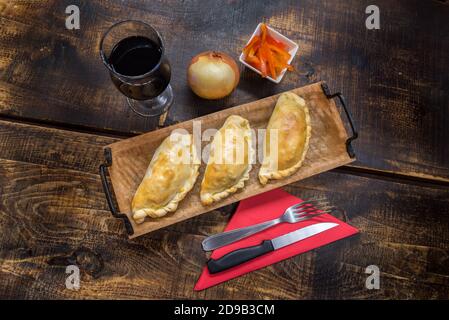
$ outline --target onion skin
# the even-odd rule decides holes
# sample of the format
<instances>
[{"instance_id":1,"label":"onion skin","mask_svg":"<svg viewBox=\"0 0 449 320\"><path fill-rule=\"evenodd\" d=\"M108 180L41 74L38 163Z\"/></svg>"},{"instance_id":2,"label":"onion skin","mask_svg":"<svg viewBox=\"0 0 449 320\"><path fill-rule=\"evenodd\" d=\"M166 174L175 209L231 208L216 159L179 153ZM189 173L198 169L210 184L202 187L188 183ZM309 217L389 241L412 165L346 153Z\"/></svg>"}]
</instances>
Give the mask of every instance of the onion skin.
<instances>
[{"instance_id":1,"label":"onion skin","mask_svg":"<svg viewBox=\"0 0 449 320\"><path fill-rule=\"evenodd\" d=\"M188 83L193 92L201 98L213 100L222 98L228 96L235 88L238 85L240 77L240 73L237 65L234 59L233 59L225 53L213 51L206 51L195 56L191 61L188 67L187 74Z\"/></svg>"}]
</instances>

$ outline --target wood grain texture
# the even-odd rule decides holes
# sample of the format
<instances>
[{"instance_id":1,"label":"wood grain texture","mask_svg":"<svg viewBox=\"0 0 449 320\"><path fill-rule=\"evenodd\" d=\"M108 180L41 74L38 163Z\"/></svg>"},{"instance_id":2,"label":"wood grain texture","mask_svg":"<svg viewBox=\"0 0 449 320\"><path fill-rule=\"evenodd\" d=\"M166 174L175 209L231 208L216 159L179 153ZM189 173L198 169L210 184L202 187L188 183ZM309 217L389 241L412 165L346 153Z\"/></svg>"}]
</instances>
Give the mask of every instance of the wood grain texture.
<instances>
[{"instance_id":1,"label":"wood grain texture","mask_svg":"<svg viewBox=\"0 0 449 320\"><path fill-rule=\"evenodd\" d=\"M293 0L261 1L139 1L0 0L0 180L0 298L54 299L71 298L308 299L322 298L337 299L424 299L449 297L449 196L447 188L430 182L449 182L449 150L446 146L449 135L449 55L448 1L376 0L381 12L381 30L369 31L364 26L368 1ZM74 129L128 136L151 130L157 123L137 117L125 105L124 99L113 86L98 56L98 46L102 33L113 23L129 17L152 23L163 34L174 75L172 82L176 100L170 116L183 121L324 79L333 90L343 91L361 134L355 145L358 161L351 172L358 174L367 168L373 169L370 176L358 176L335 172L325 173L288 186L286 190L300 197L324 197L342 209L351 224L362 230L359 235L304 254L201 292L193 293L193 287L207 258L200 248L201 241L207 236L223 230L229 218L225 210L211 212L173 225L133 240L128 240L121 222L112 218L107 207L97 171L103 157L102 147L121 139L111 136L73 132ZM255 27L263 20L301 46L293 63L296 71L288 74L280 85L274 85L243 68L239 87L230 97L217 101L203 101L192 94L186 85L185 69L192 56L204 50L219 49L236 58ZM76 263L82 270L80 291L65 290L65 267ZM81 30L65 30L65 7L75 3L81 8ZM372 264L379 266L381 273L381 290L365 290L365 267ZM71 128L62 130L28 124L24 122ZM386 177L390 172L392 177L409 176L401 181ZM428 179L425 184L414 178Z\"/></svg>"},{"instance_id":2,"label":"wood grain texture","mask_svg":"<svg viewBox=\"0 0 449 320\"><path fill-rule=\"evenodd\" d=\"M120 212L124 213L128 216L134 231L132 238L138 236L241 200L285 185L349 163L355 160L350 158L346 149L346 141L348 137L334 102L326 97L320 83L310 85L295 89L291 91L304 98L308 106L312 129L308 152L301 168L295 173L283 179L270 181L267 185L263 186L259 183L258 174L260 167L259 159L253 166L249 179L242 190L210 206L203 205L200 200L200 185L206 165L205 151L210 141L204 141L207 130L220 128L228 117L232 115L239 115L248 120L252 129L257 130L266 128L279 95L266 98L195 119L196 123L188 121L169 127L117 142L108 146L112 153L112 165L108 168L113 188ZM202 158L199 177L194 187L179 204L178 209L174 212L158 219L147 218L144 223L137 224L132 217L131 203L135 193L144 176L150 161L155 151L163 141L174 130L184 130L194 134L194 138L201 147L200 153ZM262 142L254 145L256 151L262 147ZM253 139L258 139L258 133L254 132ZM195 134L195 127L199 131Z\"/></svg>"},{"instance_id":3,"label":"wood grain texture","mask_svg":"<svg viewBox=\"0 0 449 320\"><path fill-rule=\"evenodd\" d=\"M286 191L305 198L324 197L343 210L350 223L361 230L359 235L304 254L201 292L193 292L193 287L207 258L201 249L200 242L208 235L221 231L225 226L229 217L216 211L182 222L132 240L127 240L122 223L111 217L107 207L96 168L101 159L101 143L116 140L112 138L0 121L0 298L50 299L63 298L167 298L210 299L253 299L372 298L376 299L395 298L404 299L445 298L449 297L449 193L447 188L436 186L426 187L329 172L287 186ZM65 268L66 264L77 264L81 269L81 290L73 291L65 289ZM365 267L371 264L379 266L381 273L381 289L372 291L365 289ZM55 160L51 148L59 150L64 146L64 150L59 153L59 162ZM49 148L34 148L45 140L49 141ZM16 135L29 140L19 145ZM85 148L80 148L80 140Z\"/></svg>"},{"instance_id":4,"label":"wood grain texture","mask_svg":"<svg viewBox=\"0 0 449 320\"><path fill-rule=\"evenodd\" d=\"M126 107L124 98L113 86L98 56L98 46L102 33L113 23L126 18L142 19L151 23L163 34L173 69L172 83L176 101L170 116L183 121L228 107L248 102L319 80L326 80L332 89L342 91L347 99L361 134L356 144L359 166L399 172L413 176L422 176L449 181L449 149L444 147L449 137L449 87L449 26L446 22L449 11L448 2L436 1L403 0L394 2L382 0L376 2L381 12L381 30L369 30L365 29L365 8L372 2L355 0L347 1L284 0L278 1L225 1L152 1L77 1L81 11L81 30L65 30L65 7L74 1L4 1L0 2L0 113L3 117L24 119L127 134L145 132L154 127L155 121L145 120L134 114ZM239 87L230 97L219 101L203 101L191 93L186 84L185 70L192 56L204 50L216 49L224 51L236 58L257 24L263 20L299 44L299 54L294 60L295 72L288 74L280 85L275 85L244 69Z\"/></svg>"}]
</instances>

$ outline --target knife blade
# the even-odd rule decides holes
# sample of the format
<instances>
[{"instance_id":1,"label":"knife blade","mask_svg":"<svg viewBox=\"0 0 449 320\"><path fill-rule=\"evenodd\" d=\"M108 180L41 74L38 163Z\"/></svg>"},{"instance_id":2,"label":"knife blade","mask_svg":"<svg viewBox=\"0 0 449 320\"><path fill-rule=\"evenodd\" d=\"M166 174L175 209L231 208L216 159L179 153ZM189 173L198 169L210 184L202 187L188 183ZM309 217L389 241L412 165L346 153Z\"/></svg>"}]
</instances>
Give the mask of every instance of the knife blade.
<instances>
[{"instance_id":1,"label":"knife blade","mask_svg":"<svg viewBox=\"0 0 449 320\"><path fill-rule=\"evenodd\" d=\"M230 252L218 259L211 259L207 262L207 266L210 273L214 274L228 269L241 264L269 252L276 250L318 234L335 227L339 224L326 222L327 223L319 223L308 226L275 238L271 240L264 240L261 244L254 246L240 249Z\"/></svg>"}]
</instances>

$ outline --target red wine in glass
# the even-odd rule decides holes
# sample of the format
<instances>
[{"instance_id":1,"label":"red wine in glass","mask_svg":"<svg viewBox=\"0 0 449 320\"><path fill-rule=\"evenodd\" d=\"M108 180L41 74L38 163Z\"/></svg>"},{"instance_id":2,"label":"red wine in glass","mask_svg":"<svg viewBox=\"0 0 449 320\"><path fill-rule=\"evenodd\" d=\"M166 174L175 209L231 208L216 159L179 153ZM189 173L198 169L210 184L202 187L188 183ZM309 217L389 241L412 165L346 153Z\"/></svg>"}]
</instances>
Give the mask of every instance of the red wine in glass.
<instances>
[{"instance_id":1,"label":"red wine in glass","mask_svg":"<svg viewBox=\"0 0 449 320\"><path fill-rule=\"evenodd\" d=\"M169 84L171 76L170 64L164 55L164 49L162 40L157 32L150 26L143 22L137 21L124 21L115 25L108 30L102 40L100 51L103 61L110 71L110 75L113 82L117 89L124 94L127 98L128 103L132 110L143 116L157 116L167 111L173 101L173 95L172 90Z\"/></svg>"}]
</instances>

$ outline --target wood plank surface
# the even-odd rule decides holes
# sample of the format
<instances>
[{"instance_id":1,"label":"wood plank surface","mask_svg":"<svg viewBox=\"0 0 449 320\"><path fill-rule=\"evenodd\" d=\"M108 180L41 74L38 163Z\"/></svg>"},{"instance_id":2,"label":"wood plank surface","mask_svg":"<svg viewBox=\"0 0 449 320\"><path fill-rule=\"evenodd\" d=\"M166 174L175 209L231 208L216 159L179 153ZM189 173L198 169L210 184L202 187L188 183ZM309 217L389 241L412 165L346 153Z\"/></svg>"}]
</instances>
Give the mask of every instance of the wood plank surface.
<instances>
[{"instance_id":1,"label":"wood plank surface","mask_svg":"<svg viewBox=\"0 0 449 320\"><path fill-rule=\"evenodd\" d=\"M333 99L329 100L323 91L321 82L294 89L290 91L304 98L307 104L310 116L311 134L308 150L304 161L300 169L295 173L283 179L270 181L267 185L262 186L259 181L260 160L256 160L252 167L249 178L242 190L216 203L206 206L200 202L200 187L207 160L204 155L207 147L211 141L203 141L204 134L207 130L220 128L229 116L238 115L247 119L254 130L253 139L259 141L253 144L255 156L259 158L262 154L263 139L257 131L261 129L265 130L279 96L273 96L218 112L155 131L117 142L106 147L112 151L112 165L108 168L119 211L127 215L135 232L130 237L135 237L224 206L247 198L347 164L355 161L349 156L346 146L348 136ZM173 130L183 130L193 134L194 143L199 149L201 162L198 179L193 188L180 203L176 212L157 219L149 218L139 225L134 221L131 206L132 199L145 174L150 161L155 151Z\"/></svg>"},{"instance_id":2,"label":"wood plank surface","mask_svg":"<svg viewBox=\"0 0 449 320\"><path fill-rule=\"evenodd\" d=\"M449 149L444 147L449 137L449 55L449 26L446 22L449 12L449 4L444 1L430 1L408 0L394 1L380 0L375 3L381 10L381 30L369 30L365 28L365 8L372 2L355 0L347 1L284 0L278 1L230 1L149 1L77 1L81 11L81 30L65 30L65 8L74 1L11 1L1 0L0 5L0 116L6 119L21 119L125 134L145 132L154 127L155 122L140 118L126 107L124 97L114 88L98 56L98 44L105 29L119 20L130 18L145 20L155 26L164 36L173 71L172 85L175 93L175 105L170 116L182 121L228 107L255 100L289 89L319 80L326 80L332 89L342 91L345 95L360 131L360 137L355 144L359 167L399 173L449 182ZM243 70L240 86L230 97L219 101L203 101L192 94L186 84L185 70L192 56L207 49L216 49L229 52L235 59L259 21L264 21L299 44L299 54L294 60L295 72L288 74L280 86L261 79L251 71Z\"/></svg>"},{"instance_id":3,"label":"wood plank surface","mask_svg":"<svg viewBox=\"0 0 449 320\"><path fill-rule=\"evenodd\" d=\"M367 0L329 0L211 1L189 0L139 1L0 0L0 183L0 298L45 299L74 298L301 299L448 299L449 293L449 151L447 144L449 137L449 5L447 1L422 0L375 1L380 10L381 30L367 30L365 8L373 3ZM223 230L230 217L230 207L216 210L131 240L127 238L122 222L112 217L106 204L97 168L103 160L103 147L127 137L154 129L157 121L140 118L126 107L124 98L113 86L99 58L98 45L103 32L114 23L129 18L144 20L162 32L173 69L172 83L176 102L169 115L176 120L184 121L321 80L326 81L331 89L344 93L360 133L355 148L358 160L354 165L322 174L287 186L284 190L304 198L324 197L341 209L339 216L361 230L360 234L304 254L200 292L194 292L193 287L207 258L199 245L205 237ZM222 50L236 58L256 26L262 20L299 44L298 56L292 61L296 71L288 74L280 85L275 85L242 68L240 85L230 97L216 101L203 101L187 88L185 70L192 56L204 50ZM77 291L65 289L65 265L76 264L81 268L81 288ZM81 30L65 29L65 7L76 3L81 9ZM366 290L365 267L377 264L381 272L380 290Z\"/></svg>"},{"instance_id":4,"label":"wood plank surface","mask_svg":"<svg viewBox=\"0 0 449 320\"><path fill-rule=\"evenodd\" d=\"M341 217L346 216L349 222L361 230L359 235L304 254L196 294L192 289L207 258L200 248L201 241L208 235L221 231L230 217L217 211L212 212L131 240L127 240L122 223L110 216L96 169L101 160L102 144L114 142L115 138L45 128L31 125L0 121L0 289L0 298L54 299L59 298L140 298L251 299L370 298L378 299L391 298L447 298L449 294L449 191L443 186L401 183L331 172L319 175L286 187L287 192L306 198L323 196L343 210ZM82 267L80 291L65 289L65 265L73 263ZM381 290L366 290L364 269L371 264L379 266L381 273ZM48 148L36 147L48 140ZM52 150L58 150L58 160Z\"/></svg>"}]
</instances>

